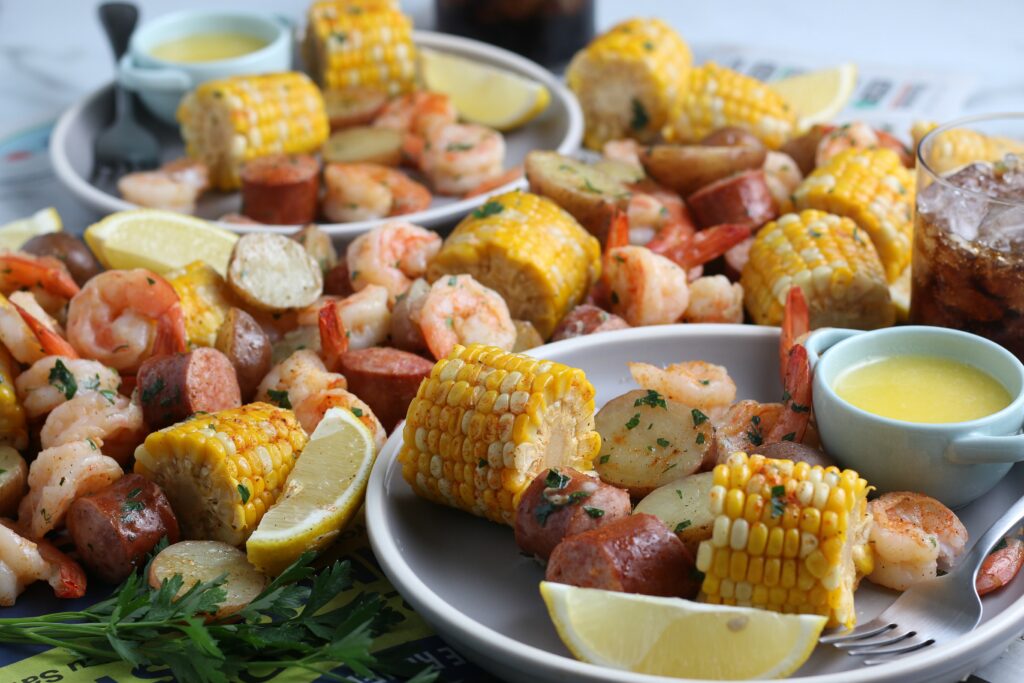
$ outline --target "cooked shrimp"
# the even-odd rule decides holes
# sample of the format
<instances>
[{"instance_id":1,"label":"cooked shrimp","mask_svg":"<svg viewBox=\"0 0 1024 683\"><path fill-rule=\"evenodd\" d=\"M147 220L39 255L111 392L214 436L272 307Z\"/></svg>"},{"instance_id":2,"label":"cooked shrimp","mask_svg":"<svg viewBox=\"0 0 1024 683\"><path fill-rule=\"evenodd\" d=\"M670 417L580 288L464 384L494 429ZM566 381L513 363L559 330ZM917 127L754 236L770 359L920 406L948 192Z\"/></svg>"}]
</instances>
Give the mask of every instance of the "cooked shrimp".
<instances>
[{"instance_id":1,"label":"cooked shrimp","mask_svg":"<svg viewBox=\"0 0 1024 683\"><path fill-rule=\"evenodd\" d=\"M7 298L0 294L0 341L17 361L21 363L32 363L48 355L47 349L44 348L39 339L28 325L16 306L10 302Z\"/></svg>"},{"instance_id":2,"label":"cooked shrimp","mask_svg":"<svg viewBox=\"0 0 1024 683\"><path fill-rule=\"evenodd\" d=\"M826 133L818 143L815 158L815 167L821 167L840 152L853 148L861 149L872 148L879 146L880 140L874 129L866 123L860 122L852 122L834 128Z\"/></svg>"},{"instance_id":3,"label":"cooked shrimp","mask_svg":"<svg viewBox=\"0 0 1024 683\"><path fill-rule=\"evenodd\" d=\"M196 208L196 201L200 193L194 184L177 178L172 175L159 170L137 172L124 175L117 181L117 187L123 199L137 206L191 214Z\"/></svg>"},{"instance_id":4,"label":"cooked shrimp","mask_svg":"<svg viewBox=\"0 0 1024 683\"><path fill-rule=\"evenodd\" d=\"M784 318L781 326L779 354L780 364L780 377L785 381L790 352L794 345L804 342L810 331L809 311L804 293L800 287L793 286L788 292L784 308Z\"/></svg>"},{"instance_id":5,"label":"cooked shrimp","mask_svg":"<svg viewBox=\"0 0 1024 683\"><path fill-rule=\"evenodd\" d=\"M743 322L743 287L738 283L731 283L728 278L722 275L713 275L699 278L690 283L690 300L683 318L687 322L710 323L731 323L738 324Z\"/></svg>"},{"instance_id":6,"label":"cooked shrimp","mask_svg":"<svg viewBox=\"0 0 1024 683\"><path fill-rule=\"evenodd\" d=\"M670 225L663 229L648 246L653 252L663 255L685 270L689 271L725 254L728 250L750 237L751 229L748 224L723 224L695 232L685 225Z\"/></svg>"},{"instance_id":7,"label":"cooked shrimp","mask_svg":"<svg viewBox=\"0 0 1024 683\"><path fill-rule=\"evenodd\" d=\"M758 446L767 445L766 434L775 424L783 413L785 407L780 403L763 403L751 400L741 400L729 406L719 419L714 420L716 428L715 437L719 457L722 462L731 454L739 451L748 453L755 452Z\"/></svg>"},{"instance_id":8,"label":"cooked shrimp","mask_svg":"<svg viewBox=\"0 0 1024 683\"><path fill-rule=\"evenodd\" d=\"M636 245L645 245L656 239L656 235L665 227L669 214L667 207L653 195L646 193L639 192L631 194L627 204L626 213L629 224L629 243Z\"/></svg>"},{"instance_id":9,"label":"cooked shrimp","mask_svg":"<svg viewBox=\"0 0 1024 683\"><path fill-rule=\"evenodd\" d=\"M451 124L434 130L427 140L422 153L421 168L436 192L447 195L461 195L502 174L505 156L505 142L503 136L495 130L476 124Z\"/></svg>"},{"instance_id":10,"label":"cooked shrimp","mask_svg":"<svg viewBox=\"0 0 1024 683\"><path fill-rule=\"evenodd\" d=\"M413 312L413 320L419 325L428 348L437 359L444 358L456 344L482 343L508 350L512 350L516 337L516 331L507 304L500 294L476 281L470 274L443 277L434 283L418 311Z\"/></svg>"},{"instance_id":11,"label":"cooked shrimp","mask_svg":"<svg viewBox=\"0 0 1024 683\"><path fill-rule=\"evenodd\" d=\"M427 137L437 128L457 122L457 112L448 95L434 92L417 92L398 97L387 103L373 122L373 126L391 129L421 137Z\"/></svg>"},{"instance_id":12,"label":"cooked shrimp","mask_svg":"<svg viewBox=\"0 0 1024 683\"><path fill-rule=\"evenodd\" d=\"M483 194L487 194L519 179L523 176L524 170L522 166L515 166L503 172L499 175L490 178L475 186L463 194L463 198L472 198Z\"/></svg>"},{"instance_id":13,"label":"cooked shrimp","mask_svg":"<svg viewBox=\"0 0 1024 683\"><path fill-rule=\"evenodd\" d=\"M121 382L118 372L96 361L55 356L47 356L37 361L15 379L15 388L28 417L32 418L44 415L63 403L71 399L80 391L101 391L116 392Z\"/></svg>"},{"instance_id":14,"label":"cooked shrimp","mask_svg":"<svg viewBox=\"0 0 1024 683\"><path fill-rule=\"evenodd\" d=\"M133 372L150 356L187 351L184 315L178 294L165 279L146 269L105 271L89 280L79 294L72 299L68 310L67 331L69 341L82 356L95 359L120 371Z\"/></svg>"},{"instance_id":15,"label":"cooked shrimp","mask_svg":"<svg viewBox=\"0 0 1024 683\"><path fill-rule=\"evenodd\" d=\"M387 433L368 405L344 388L337 387L332 389L312 393L294 408L295 415L304 429L309 433L313 431L322 419L328 408L341 407L350 410L370 431L373 436L377 451L382 448L387 438Z\"/></svg>"},{"instance_id":16,"label":"cooked shrimp","mask_svg":"<svg viewBox=\"0 0 1024 683\"><path fill-rule=\"evenodd\" d=\"M432 199L429 190L422 185L412 180L400 171L381 165L365 163L353 163L349 164L333 163L327 165L323 176L327 190L323 203L323 212L328 219L337 222L347 222L374 219L411 213L423 210L429 207Z\"/></svg>"},{"instance_id":17,"label":"cooked shrimp","mask_svg":"<svg viewBox=\"0 0 1024 683\"><path fill-rule=\"evenodd\" d=\"M689 290L686 272L670 260L651 251L645 247L627 246L613 249L607 262L607 280L610 291L611 311L623 318L632 326L637 326L674 323L684 314L689 302Z\"/></svg>"},{"instance_id":18,"label":"cooked shrimp","mask_svg":"<svg viewBox=\"0 0 1024 683\"><path fill-rule=\"evenodd\" d=\"M387 291L390 301L407 290L414 279L425 276L428 262L441 250L442 238L435 232L406 222L394 221L377 227L358 237L347 246L346 262L353 288L358 291L371 284L383 286Z\"/></svg>"},{"instance_id":19,"label":"cooked shrimp","mask_svg":"<svg viewBox=\"0 0 1024 683\"><path fill-rule=\"evenodd\" d=\"M1019 572L1024 562L1024 541L1018 536L1007 538L994 550L985 559L979 571L976 581L976 586L980 597L1008 584Z\"/></svg>"},{"instance_id":20,"label":"cooked shrimp","mask_svg":"<svg viewBox=\"0 0 1024 683\"><path fill-rule=\"evenodd\" d=\"M130 399L111 390L79 392L71 399L53 409L47 417L41 431L41 444L44 449L55 447L71 442L89 439L102 444L104 453L118 461L123 466L127 464L136 447L141 444L148 432L144 423L141 406L137 399L137 393Z\"/></svg>"},{"instance_id":21,"label":"cooked shrimp","mask_svg":"<svg viewBox=\"0 0 1024 683\"><path fill-rule=\"evenodd\" d=\"M634 167L642 169L642 165L640 159L640 145L636 140L629 138L612 140L606 142L602 148L602 156L607 159L627 164Z\"/></svg>"},{"instance_id":22,"label":"cooked shrimp","mask_svg":"<svg viewBox=\"0 0 1024 683\"><path fill-rule=\"evenodd\" d=\"M69 299L79 293L79 287L71 277L63 263L52 257L25 254L20 253L0 253L0 292L6 295L23 288L36 293L44 292L63 300ZM41 298L40 302L49 311L54 312L49 301ZM61 306L65 301L60 301Z\"/></svg>"},{"instance_id":23,"label":"cooked shrimp","mask_svg":"<svg viewBox=\"0 0 1024 683\"><path fill-rule=\"evenodd\" d=\"M32 292L12 292L9 302L10 306L17 312L47 355L61 355L74 358L78 357L77 352L64 337L64 332L56 321L49 316L38 304ZM27 310L23 305L30 307Z\"/></svg>"},{"instance_id":24,"label":"cooked shrimp","mask_svg":"<svg viewBox=\"0 0 1024 683\"><path fill-rule=\"evenodd\" d=\"M6 523L0 523L0 606L14 606L17 597L30 584L43 579L53 587L56 598L78 598L84 596L86 585L86 576L78 564L47 541L33 542L21 536Z\"/></svg>"},{"instance_id":25,"label":"cooked shrimp","mask_svg":"<svg viewBox=\"0 0 1024 683\"><path fill-rule=\"evenodd\" d=\"M867 577L874 583L900 591L905 590L915 583L936 577L938 568L948 569L964 550L969 536L965 527L953 512L939 501L919 493L905 492L889 492L868 503L869 512L873 518L869 541L875 552L875 570Z\"/></svg>"},{"instance_id":26,"label":"cooked shrimp","mask_svg":"<svg viewBox=\"0 0 1024 683\"><path fill-rule=\"evenodd\" d=\"M120 478L123 473L116 460L105 455L99 450L102 444L93 440L81 440L42 450L30 466L28 478L29 492L22 500L19 507L19 526L26 530L30 538L39 538L62 524L68 508L76 497L102 489Z\"/></svg>"},{"instance_id":27,"label":"cooked shrimp","mask_svg":"<svg viewBox=\"0 0 1024 683\"><path fill-rule=\"evenodd\" d=\"M735 400L737 388L725 367L702 361L687 361L662 368L645 363L635 362L628 363L632 377L642 388L659 392L671 400L708 412L721 411Z\"/></svg>"},{"instance_id":28,"label":"cooked shrimp","mask_svg":"<svg viewBox=\"0 0 1024 683\"><path fill-rule=\"evenodd\" d=\"M391 316L388 306L388 291L383 286L371 284L342 300L329 302L319 312L319 323L321 348L329 369L336 369L339 356L349 349L362 349L381 344L387 337L390 328Z\"/></svg>"},{"instance_id":29,"label":"cooked shrimp","mask_svg":"<svg viewBox=\"0 0 1024 683\"><path fill-rule=\"evenodd\" d=\"M788 155L782 152L768 151L762 167L768 188L779 206L785 205L792 194L803 180L803 176L796 162Z\"/></svg>"},{"instance_id":30,"label":"cooked shrimp","mask_svg":"<svg viewBox=\"0 0 1024 683\"><path fill-rule=\"evenodd\" d=\"M272 368L257 388L256 400L268 402L280 405L284 403L279 395L280 392L287 392L288 404L294 407L311 395L337 388L347 389L347 382L344 376L328 371L320 357L312 350L304 349L294 352L286 359Z\"/></svg>"}]
</instances>

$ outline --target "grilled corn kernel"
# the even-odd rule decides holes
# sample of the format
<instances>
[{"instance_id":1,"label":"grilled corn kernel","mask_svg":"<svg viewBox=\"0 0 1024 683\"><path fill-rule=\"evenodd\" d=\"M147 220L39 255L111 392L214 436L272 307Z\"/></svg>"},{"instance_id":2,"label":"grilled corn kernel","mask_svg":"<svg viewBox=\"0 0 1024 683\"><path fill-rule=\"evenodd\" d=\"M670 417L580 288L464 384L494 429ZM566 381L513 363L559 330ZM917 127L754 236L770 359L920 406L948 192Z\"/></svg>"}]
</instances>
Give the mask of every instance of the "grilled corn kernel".
<instances>
[{"instance_id":1,"label":"grilled corn kernel","mask_svg":"<svg viewBox=\"0 0 1024 683\"><path fill-rule=\"evenodd\" d=\"M714 521L712 538L702 542L698 549L698 568L706 573L700 599L715 603L732 600L737 604L795 613L823 613L832 625L853 626L856 618L853 603L853 590L859 575L872 564L867 538L871 521L866 511L867 483L854 473L825 470L820 467L799 467L789 461L752 457L741 453L730 456L726 464L716 467L716 477L742 475L723 496L726 502ZM765 510L777 522L773 528L761 521L752 525L728 502L738 492L744 492L755 476L762 485L759 495L766 499ZM819 506L804 484L827 490ZM791 525L782 520L786 515L793 519ZM710 568L716 578L708 582Z\"/></svg>"},{"instance_id":2,"label":"grilled corn kernel","mask_svg":"<svg viewBox=\"0 0 1024 683\"><path fill-rule=\"evenodd\" d=\"M26 449L28 445L28 434L25 414L16 392L14 381L15 361L5 347L0 343L0 445L8 445L20 451Z\"/></svg>"},{"instance_id":3,"label":"grilled corn kernel","mask_svg":"<svg viewBox=\"0 0 1024 683\"><path fill-rule=\"evenodd\" d=\"M219 329L226 319L231 306L232 296L225 280L214 268L201 261L195 261L177 272L168 274L167 279L179 296L185 319L186 334L190 346L214 346Z\"/></svg>"}]
</instances>

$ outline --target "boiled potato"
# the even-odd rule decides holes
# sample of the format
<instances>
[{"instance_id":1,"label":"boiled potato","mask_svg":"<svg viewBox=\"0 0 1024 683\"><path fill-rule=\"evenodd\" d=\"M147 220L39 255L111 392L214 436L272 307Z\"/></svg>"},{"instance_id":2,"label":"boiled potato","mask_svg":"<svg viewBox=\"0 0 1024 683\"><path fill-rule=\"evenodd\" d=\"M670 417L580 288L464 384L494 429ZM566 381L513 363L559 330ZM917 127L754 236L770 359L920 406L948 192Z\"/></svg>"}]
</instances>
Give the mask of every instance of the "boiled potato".
<instances>
[{"instance_id":1,"label":"boiled potato","mask_svg":"<svg viewBox=\"0 0 1024 683\"><path fill-rule=\"evenodd\" d=\"M710 146L738 146L742 145L761 149L765 149L764 145L758 137L745 128L737 126L727 126L713 131L700 141L700 144Z\"/></svg>"},{"instance_id":2,"label":"boiled potato","mask_svg":"<svg viewBox=\"0 0 1024 683\"><path fill-rule=\"evenodd\" d=\"M812 466L817 465L823 467L836 466L837 464L831 457L819 450L807 445L790 441L781 441L756 448L756 452L768 458L791 460L795 462L805 462Z\"/></svg>"},{"instance_id":3,"label":"boiled potato","mask_svg":"<svg viewBox=\"0 0 1024 683\"><path fill-rule=\"evenodd\" d=\"M301 326L287 332L279 339L273 342L271 347L272 357L272 364L276 365L289 357L295 352L301 350L311 350L320 354L321 348L321 340L319 326Z\"/></svg>"},{"instance_id":4,"label":"boiled potato","mask_svg":"<svg viewBox=\"0 0 1024 683\"><path fill-rule=\"evenodd\" d=\"M388 95L375 89L363 88L355 88L335 89L329 88L323 90L324 103L331 130L337 130L370 123L387 103Z\"/></svg>"},{"instance_id":5,"label":"boiled potato","mask_svg":"<svg viewBox=\"0 0 1024 683\"><path fill-rule=\"evenodd\" d=\"M243 301L256 308L271 312L281 312L310 305L322 294L323 282L320 266L301 244L282 235L270 233L251 233L242 236L235 245L228 267L228 282L232 289Z\"/></svg>"},{"instance_id":6,"label":"boiled potato","mask_svg":"<svg viewBox=\"0 0 1024 683\"><path fill-rule=\"evenodd\" d=\"M228 357L235 369L243 400L247 400L251 398L260 382L271 369L272 356L270 339L258 322L249 314L241 309L232 307L217 334L214 347Z\"/></svg>"},{"instance_id":7,"label":"boiled potato","mask_svg":"<svg viewBox=\"0 0 1024 683\"><path fill-rule=\"evenodd\" d=\"M319 265L324 276L338 263L338 255L330 236L315 224L311 224L304 227L290 237L300 243Z\"/></svg>"},{"instance_id":8,"label":"boiled potato","mask_svg":"<svg viewBox=\"0 0 1024 683\"><path fill-rule=\"evenodd\" d=\"M642 499L635 509L633 513L648 513L659 517L670 529L674 530L691 551L695 553L700 542L711 537L715 517L710 509L710 491L713 485L713 472L702 472L668 483L656 489Z\"/></svg>"},{"instance_id":9,"label":"boiled potato","mask_svg":"<svg viewBox=\"0 0 1024 683\"><path fill-rule=\"evenodd\" d=\"M703 187L721 179L742 171L761 168L767 154L763 146L756 148L751 146L655 145L641 150L641 160L648 174L658 182L686 197Z\"/></svg>"},{"instance_id":10,"label":"boiled potato","mask_svg":"<svg viewBox=\"0 0 1024 683\"><path fill-rule=\"evenodd\" d=\"M633 164L613 159L601 159L593 164L594 168L611 178L619 182L627 185L640 182L646 178L643 168Z\"/></svg>"},{"instance_id":11,"label":"boiled potato","mask_svg":"<svg viewBox=\"0 0 1024 683\"><path fill-rule=\"evenodd\" d=\"M603 238L615 208L625 208L629 195L628 188L622 183L590 165L567 156L548 151L533 151L527 155L525 168L531 191L550 198L570 214L594 235Z\"/></svg>"},{"instance_id":12,"label":"boiled potato","mask_svg":"<svg viewBox=\"0 0 1024 683\"><path fill-rule=\"evenodd\" d=\"M544 341L540 334L530 321L522 320L512 320L516 330L516 338L512 351L518 353L543 345Z\"/></svg>"},{"instance_id":13,"label":"boiled potato","mask_svg":"<svg viewBox=\"0 0 1024 683\"><path fill-rule=\"evenodd\" d=\"M222 587L226 593L225 599L219 606L214 618L224 618L243 609L264 590L268 582L267 577L250 564L244 552L228 544L216 541L184 541L168 546L152 560L148 575L148 582L152 588L159 589L162 583L175 575L180 575L184 581L178 595L184 593L196 583L211 581L223 575L227 577Z\"/></svg>"},{"instance_id":14,"label":"boiled potato","mask_svg":"<svg viewBox=\"0 0 1024 683\"><path fill-rule=\"evenodd\" d=\"M402 159L402 150L403 136L398 130L365 126L358 126L335 132L325 143L322 153L325 163L372 163L390 166L398 166Z\"/></svg>"},{"instance_id":15,"label":"boiled potato","mask_svg":"<svg viewBox=\"0 0 1024 683\"><path fill-rule=\"evenodd\" d=\"M627 489L633 497L643 496L662 485L698 471L703 462L713 462L714 435L710 420L700 411L667 399L657 392L648 390L633 390L610 401L595 415L596 428L602 439L602 446L595 465L600 478L607 483Z\"/></svg>"},{"instance_id":16,"label":"boiled potato","mask_svg":"<svg viewBox=\"0 0 1024 683\"><path fill-rule=\"evenodd\" d=\"M15 517L19 504L26 491L28 466L17 450L9 446L0 446L0 517Z\"/></svg>"},{"instance_id":17,"label":"boiled potato","mask_svg":"<svg viewBox=\"0 0 1024 683\"><path fill-rule=\"evenodd\" d=\"M789 155L796 163L800 170L805 176L813 171L816 166L816 157L819 144L826 133L826 127L819 125L815 125L802 135L791 139L782 146L779 151Z\"/></svg>"}]
</instances>

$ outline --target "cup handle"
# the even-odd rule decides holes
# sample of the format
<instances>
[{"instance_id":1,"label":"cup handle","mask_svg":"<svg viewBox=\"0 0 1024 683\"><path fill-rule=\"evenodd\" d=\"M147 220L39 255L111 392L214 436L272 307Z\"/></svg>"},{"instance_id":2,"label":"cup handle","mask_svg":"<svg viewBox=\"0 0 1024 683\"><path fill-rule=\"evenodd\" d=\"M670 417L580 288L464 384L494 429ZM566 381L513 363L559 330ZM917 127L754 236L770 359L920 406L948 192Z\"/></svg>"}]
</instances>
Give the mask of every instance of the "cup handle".
<instances>
[{"instance_id":1,"label":"cup handle","mask_svg":"<svg viewBox=\"0 0 1024 683\"><path fill-rule=\"evenodd\" d=\"M1024 434L1003 436L989 436L979 435L967 436L954 440L947 449L945 455L950 462L961 464L984 464L1011 463L1024 461Z\"/></svg>"},{"instance_id":2,"label":"cup handle","mask_svg":"<svg viewBox=\"0 0 1024 683\"><path fill-rule=\"evenodd\" d=\"M822 328L815 331L807 338L803 344L807 351L810 365L812 370L820 359L820 355L837 343L851 337L863 333L863 330L858 330L842 328Z\"/></svg>"},{"instance_id":3,"label":"cup handle","mask_svg":"<svg viewBox=\"0 0 1024 683\"><path fill-rule=\"evenodd\" d=\"M132 91L147 90L178 91L185 91L191 88L191 80L187 73L179 69L167 68L162 69L152 68L141 68L136 66L127 54L120 62L118 70L118 81L125 88Z\"/></svg>"}]
</instances>

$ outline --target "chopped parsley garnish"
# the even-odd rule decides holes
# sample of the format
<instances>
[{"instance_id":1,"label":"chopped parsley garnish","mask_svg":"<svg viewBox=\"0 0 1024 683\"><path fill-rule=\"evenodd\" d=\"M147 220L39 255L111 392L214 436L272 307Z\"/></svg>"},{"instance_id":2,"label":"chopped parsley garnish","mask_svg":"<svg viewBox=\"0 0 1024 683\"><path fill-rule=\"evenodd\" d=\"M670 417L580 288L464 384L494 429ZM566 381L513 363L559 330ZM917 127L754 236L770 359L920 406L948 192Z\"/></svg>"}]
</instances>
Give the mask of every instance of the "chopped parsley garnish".
<instances>
[{"instance_id":1,"label":"chopped parsley garnish","mask_svg":"<svg viewBox=\"0 0 1024 683\"><path fill-rule=\"evenodd\" d=\"M698 433L696 439L696 444L699 445L703 445L705 442L705 435L702 433Z\"/></svg>"},{"instance_id":2,"label":"chopped parsley garnish","mask_svg":"<svg viewBox=\"0 0 1024 683\"><path fill-rule=\"evenodd\" d=\"M788 390L784 390L782 398L782 402L786 402L789 401L792 397Z\"/></svg>"},{"instance_id":3,"label":"chopped parsley garnish","mask_svg":"<svg viewBox=\"0 0 1024 683\"><path fill-rule=\"evenodd\" d=\"M636 413L625 423L625 427L629 430L631 430L638 426L640 421L639 418L639 413Z\"/></svg>"},{"instance_id":4,"label":"chopped parsley garnish","mask_svg":"<svg viewBox=\"0 0 1024 683\"><path fill-rule=\"evenodd\" d=\"M137 498L142 492L142 488L135 488L130 491L120 506L122 522L127 523L132 522L137 513L145 509L145 504Z\"/></svg>"},{"instance_id":5,"label":"chopped parsley garnish","mask_svg":"<svg viewBox=\"0 0 1024 683\"><path fill-rule=\"evenodd\" d=\"M156 282L155 279L148 277L146 279L149 285L155 285Z\"/></svg>"},{"instance_id":6,"label":"chopped parsley garnish","mask_svg":"<svg viewBox=\"0 0 1024 683\"><path fill-rule=\"evenodd\" d=\"M447 282L448 286L452 287L456 286L457 282L457 277L455 276L450 276Z\"/></svg>"},{"instance_id":7,"label":"chopped parsley garnish","mask_svg":"<svg viewBox=\"0 0 1024 683\"><path fill-rule=\"evenodd\" d=\"M250 493L248 489L242 484L238 484L237 488L241 498L243 505L247 503L250 497Z\"/></svg>"},{"instance_id":8,"label":"chopped parsley garnish","mask_svg":"<svg viewBox=\"0 0 1024 683\"><path fill-rule=\"evenodd\" d=\"M98 392L111 404L115 404L117 394L114 390L105 389Z\"/></svg>"},{"instance_id":9,"label":"chopped parsley garnish","mask_svg":"<svg viewBox=\"0 0 1024 683\"><path fill-rule=\"evenodd\" d=\"M360 408L356 407L354 407L350 409L353 414L357 417L361 417L363 416L363 412Z\"/></svg>"},{"instance_id":10,"label":"chopped parsley garnish","mask_svg":"<svg viewBox=\"0 0 1024 683\"><path fill-rule=\"evenodd\" d=\"M678 463L672 463L664 468L662 471L662 474L666 473L670 470L676 467Z\"/></svg>"},{"instance_id":11,"label":"chopped parsley garnish","mask_svg":"<svg viewBox=\"0 0 1024 683\"><path fill-rule=\"evenodd\" d=\"M605 464L610 460L611 456L610 454L606 454L599 457L599 464Z\"/></svg>"},{"instance_id":12,"label":"chopped parsley garnish","mask_svg":"<svg viewBox=\"0 0 1024 683\"><path fill-rule=\"evenodd\" d=\"M81 387L83 390L90 391L94 391L98 389L100 385L100 378L98 374L96 374L92 377L86 378L83 383Z\"/></svg>"},{"instance_id":13,"label":"chopped parsley garnish","mask_svg":"<svg viewBox=\"0 0 1024 683\"><path fill-rule=\"evenodd\" d=\"M616 292L612 291L610 295L610 300L612 304L618 304L620 300Z\"/></svg>"},{"instance_id":14,"label":"chopped parsley garnish","mask_svg":"<svg viewBox=\"0 0 1024 683\"><path fill-rule=\"evenodd\" d=\"M542 495L543 501L534 509L534 514L540 525L544 526L549 516L564 507L577 504L591 495L588 491L576 491L564 497L558 496L552 501L551 493L565 488L570 480L570 476L561 474L556 469L550 469L545 479L546 488Z\"/></svg>"},{"instance_id":15,"label":"chopped parsley garnish","mask_svg":"<svg viewBox=\"0 0 1024 683\"><path fill-rule=\"evenodd\" d=\"M585 506L584 505L583 510L592 518L598 518L602 517L606 513L603 509L595 507Z\"/></svg>"},{"instance_id":16,"label":"chopped parsley garnish","mask_svg":"<svg viewBox=\"0 0 1024 683\"><path fill-rule=\"evenodd\" d=\"M600 194L601 190L592 184L588 178L584 178L584 190L588 192Z\"/></svg>"},{"instance_id":17,"label":"chopped parsley garnish","mask_svg":"<svg viewBox=\"0 0 1024 683\"><path fill-rule=\"evenodd\" d=\"M629 126L634 130L642 130L649 124L650 118L648 113L641 102L637 98L632 98L632 118Z\"/></svg>"},{"instance_id":18,"label":"chopped parsley garnish","mask_svg":"<svg viewBox=\"0 0 1024 683\"><path fill-rule=\"evenodd\" d=\"M782 485L776 485L771 488L771 514L773 518L781 516L784 513L786 504L784 499L785 495L785 487Z\"/></svg>"},{"instance_id":19,"label":"chopped parsley garnish","mask_svg":"<svg viewBox=\"0 0 1024 683\"><path fill-rule=\"evenodd\" d=\"M450 152L467 151L474 148L474 144L470 143L451 143L446 146L446 151Z\"/></svg>"},{"instance_id":20,"label":"chopped parsley garnish","mask_svg":"<svg viewBox=\"0 0 1024 683\"><path fill-rule=\"evenodd\" d=\"M754 446L759 446L763 444L763 438L760 424L761 420L760 416L755 415L751 417L751 429L746 432L747 439Z\"/></svg>"},{"instance_id":21,"label":"chopped parsley garnish","mask_svg":"<svg viewBox=\"0 0 1024 683\"><path fill-rule=\"evenodd\" d=\"M692 521L688 519L682 521L678 523L674 529L675 533L679 533L692 525Z\"/></svg>"},{"instance_id":22,"label":"chopped parsley garnish","mask_svg":"<svg viewBox=\"0 0 1024 683\"><path fill-rule=\"evenodd\" d=\"M158 375L154 382L150 383L149 386L143 388L141 395L141 399L144 404L151 403L156 396L166 387L163 378Z\"/></svg>"},{"instance_id":23,"label":"chopped parsley garnish","mask_svg":"<svg viewBox=\"0 0 1024 683\"><path fill-rule=\"evenodd\" d=\"M548 472L545 479L545 484L546 488L559 490L566 487L570 480L569 476L561 473L557 470L552 468Z\"/></svg>"},{"instance_id":24,"label":"chopped parsley garnish","mask_svg":"<svg viewBox=\"0 0 1024 683\"><path fill-rule=\"evenodd\" d=\"M496 201L491 200L487 202L472 212L472 216L475 218L483 218L503 212L503 205Z\"/></svg>"},{"instance_id":25,"label":"chopped parsley garnish","mask_svg":"<svg viewBox=\"0 0 1024 683\"><path fill-rule=\"evenodd\" d=\"M478 460L478 468L482 468L487 466L489 462L485 459L482 458Z\"/></svg>"},{"instance_id":26,"label":"chopped parsley garnish","mask_svg":"<svg viewBox=\"0 0 1024 683\"><path fill-rule=\"evenodd\" d=\"M710 384L710 380L704 379L703 380L699 380L699 383L703 386L707 386Z\"/></svg>"},{"instance_id":27,"label":"chopped parsley garnish","mask_svg":"<svg viewBox=\"0 0 1024 683\"><path fill-rule=\"evenodd\" d=\"M645 405L652 407L660 407L667 410L667 405L665 399L657 391L647 390L647 395L638 399L634 402L634 407Z\"/></svg>"},{"instance_id":28,"label":"chopped parsley garnish","mask_svg":"<svg viewBox=\"0 0 1024 683\"><path fill-rule=\"evenodd\" d=\"M801 404L793 402L790 407L795 412L801 413L805 413L810 411L810 406Z\"/></svg>"},{"instance_id":29,"label":"chopped parsley garnish","mask_svg":"<svg viewBox=\"0 0 1024 683\"><path fill-rule=\"evenodd\" d=\"M683 499L683 495L681 490L677 489L676 488L675 493L676 493L678 498L681 500Z\"/></svg>"},{"instance_id":30,"label":"chopped parsley garnish","mask_svg":"<svg viewBox=\"0 0 1024 683\"><path fill-rule=\"evenodd\" d=\"M292 407L289 398L288 392L285 390L279 390L269 389L267 393L271 403L285 409L291 409Z\"/></svg>"},{"instance_id":31,"label":"chopped parsley garnish","mask_svg":"<svg viewBox=\"0 0 1024 683\"><path fill-rule=\"evenodd\" d=\"M710 419L702 412L698 408L693 408L691 411L692 421L693 419L693 426L697 427Z\"/></svg>"},{"instance_id":32,"label":"chopped parsley garnish","mask_svg":"<svg viewBox=\"0 0 1024 683\"><path fill-rule=\"evenodd\" d=\"M666 448L670 446L670 442L666 439L662 438L658 438L656 441L657 444L663 448Z\"/></svg>"},{"instance_id":33,"label":"chopped parsley garnish","mask_svg":"<svg viewBox=\"0 0 1024 683\"><path fill-rule=\"evenodd\" d=\"M795 441L795 432L791 432L786 434L781 438L781 441L788 441L792 442Z\"/></svg>"},{"instance_id":34,"label":"chopped parsley garnish","mask_svg":"<svg viewBox=\"0 0 1024 683\"><path fill-rule=\"evenodd\" d=\"M54 366L50 371L48 378L50 384L60 392L69 400L75 396L78 387L77 382L74 376L61 359L57 358Z\"/></svg>"}]
</instances>

